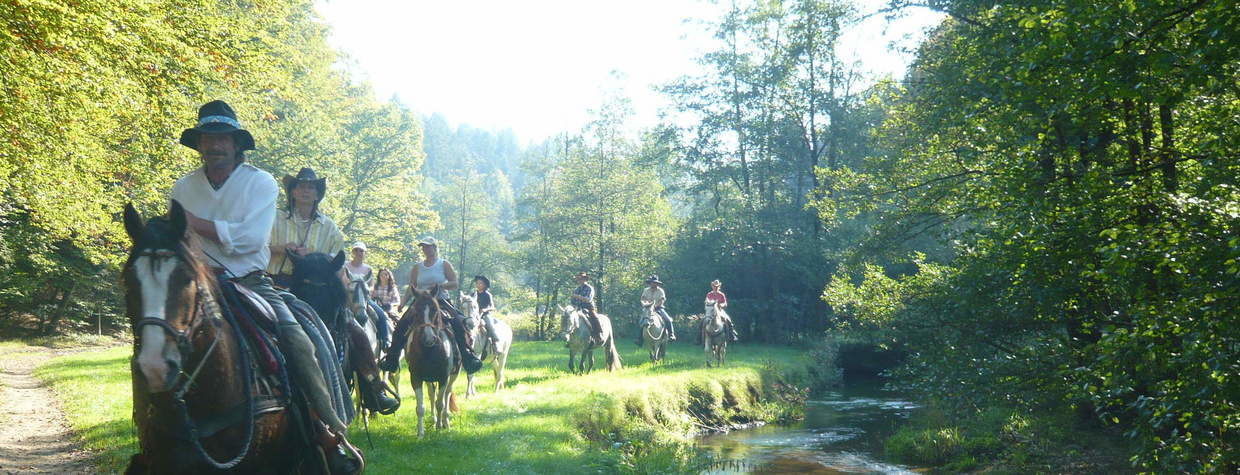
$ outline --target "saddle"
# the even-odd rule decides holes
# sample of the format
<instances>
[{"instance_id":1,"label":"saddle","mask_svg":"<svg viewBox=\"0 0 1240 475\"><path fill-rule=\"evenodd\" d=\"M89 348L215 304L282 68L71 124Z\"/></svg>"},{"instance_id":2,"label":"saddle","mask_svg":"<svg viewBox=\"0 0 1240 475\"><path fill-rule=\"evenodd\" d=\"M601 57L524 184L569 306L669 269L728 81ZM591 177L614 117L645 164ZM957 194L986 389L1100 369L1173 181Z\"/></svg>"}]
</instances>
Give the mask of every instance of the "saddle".
<instances>
[{"instance_id":1,"label":"saddle","mask_svg":"<svg viewBox=\"0 0 1240 475\"><path fill-rule=\"evenodd\" d=\"M257 359L258 364L265 374L278 375L281 371L283 359L279 352L275 343L276 332L274 311L264 299L248 289L231 281L223 281L220 286L225 303L234 316Z\"/></svg>"}]
</instances>

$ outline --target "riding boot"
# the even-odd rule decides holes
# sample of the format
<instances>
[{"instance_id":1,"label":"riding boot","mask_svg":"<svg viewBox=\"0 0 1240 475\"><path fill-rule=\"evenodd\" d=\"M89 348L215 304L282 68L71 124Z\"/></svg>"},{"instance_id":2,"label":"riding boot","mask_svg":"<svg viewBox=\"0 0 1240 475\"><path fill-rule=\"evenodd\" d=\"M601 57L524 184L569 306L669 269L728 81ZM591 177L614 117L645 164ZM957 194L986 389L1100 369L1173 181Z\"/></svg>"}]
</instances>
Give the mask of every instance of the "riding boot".
<instances>
[{"instance_id":1,"label":"riding boot","mask_svg":"<svg viewBox=\"0 0 1240 475\"><path fill-rule=\"evenodd\" d=\"M464 324L464 316L457 308L445 299L438 299L441 309L447 312L449 316L448 321L452 328L457 345L461 351L463 367L468 374L472 374L481 369L482 363L476 352L472 349L472 343Z\"/></svg>"},{"instance_id":2,"label":"riding boot","mask_svg":"<svg viewBox=\"0 0 1240 475\"><path fill-rule=\"evenodd\" d=\"M317 362L313 345L298 322L280 322L277 328L279 336L278 345L285 358L290 371L321 420L334 431L342 434L347 430L347 426L338 416L333 407L331 398L325 378Z\"/></svg>"},{"instance_id":3,"label":"riding boot","mask_svg":"<svg viewBox=\"0 0 1240 475\"><path fill-rule=\"evenodd\" d=\"M480 370L482 366L482 362L472 347L472 344L461 317L454 317L448 319L453 331L455 340L462 356L462 366L468 374L473 374Z\"/></svg>"},{"instance_id":4,"label":"riding boot","mask_svg":"<svg viewBox=\"0 0 1240 475\"><path fill-rule=\"evenodd\" d=\"M725 331L727 334L729 339L733 342L738 341L738 336L734 326L731 321L727 321L725 325Z\"/></svg>"},{"instance_id":5,"label":"riding boot","mask_svg":"<svg viewBox=\"0 0 1240 475\"><path fill-rule=\"evenodd\" d=\"M362 473L365 467L364 459L360 451L347 440L342 432L335 432L326 427L321 423L316 423L317 429L316 442L325 455L327 466L327 472L332 475L354 475Z\"/></svg>"},{"instance_id":6,"label":"riding boot","mask_svg":"<svg viewBox=\"0 0 1240 475\"><path fill-rule=\"evenodd\" d=\"M375 357L363 329L354 321L350 321L349 328L351 358L355 369L363 380L358 382L363 396L363 404L366 408L385 415L394 413L400 406L400 400L388 396L389 393L394 393L379 376L379 371L375 361Z\"/></svg>"},{"instance_id":7,"label":"riding boot","mask_svg":"<svg viewBox=\"0 0 1240 475\"><path fill-rule=\"evenodd\" d=\"M593 309L587 307L586 312L588 317L587 319L591 326L591 335L592 343L596 346L602 345L603 341L602 329L601 328L601 323L597 315Z\"/></svg>"},{"instance_id":8,"label":"riding boot","mask_svg":"<svg viewBox=\"0 0 1240 475\"><path fill-rule=\"evenodd\" d=\"M399 320L393 333L393 344L389 349L383 361L379 364L379 368L388 372L395 372L399 370L401 356L403 352L408 332L414 321L413 315L406 315Z\"/></svg>"},{"instance_id":9,"label":"riding boot","mask_svg":"<svg viewBox=\"0 0 1240 475\"><path fill-rule=\"evenodd\" d=\"M664 313L663 317L667 330L669 334L669 341L676 341L677 339L674 324L671 318Z\"/></svg>"}]
</instances>

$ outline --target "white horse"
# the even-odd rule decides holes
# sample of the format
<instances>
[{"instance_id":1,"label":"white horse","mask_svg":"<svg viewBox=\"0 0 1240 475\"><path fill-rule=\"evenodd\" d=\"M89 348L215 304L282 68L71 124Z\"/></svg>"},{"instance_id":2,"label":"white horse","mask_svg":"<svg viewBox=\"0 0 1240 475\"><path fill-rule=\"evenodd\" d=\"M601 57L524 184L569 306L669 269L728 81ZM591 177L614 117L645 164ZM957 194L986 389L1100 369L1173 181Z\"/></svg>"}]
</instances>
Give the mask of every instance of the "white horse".
<instances>
[{"instance_id":1,"label":"white horse","mask_svg":"<svg viewBox=\"0 0 1240 475\"><path fill-rule=\"evenodd\" d=\"M670 332L665 328L662 316L655 311L653 305L644 305L645 315L641 331L642 331L643 347L648 350L652 364L663 360L666 354L666 350L670 337Z\"/></svg>"},{"instance_id":2,"label":"white horse","mask_svg":"<svg viewBox=\"0 0 1240 475\"><path fill-rule=\"evenodd\" d=\"M724 317L725 313L716 300L705 300L705 313L701 328L705 352L707 357L706 364L709 368L713 363L717 366L722 366L725 360L728 339L725 333Z\"/></svg>"},{"instance_id":3,"label":"white horse","mask_svg":"<svg viewBox=\"0 0 1240 475\"><path fill-rule=\"evenodd\" d=\"M587 316L584 311L578 310L568 306L559 306L562 313L561 322L562 336L566 342L569 349L568 371L578 374L587 373L593 369L594 363L594 343L591 337L591 331ZM596 314L601 328L602 344L598 346L604 347L608 371L615 371L622 368L622 362L615 343L615 337L609 318L603 314Z\"/></svg>"},{"instance_id":4,"label":"white horse","mask_svg":"<svg viewBox=\"0 0 1240 475\"><path fill-rule=\"evenodd\" d=\"M501 320L493 318L491 320L498 341L493 344L487 334L478 304L475 297L461 293L462 309L467 316L465 326L471 335L475 352L479 354L483 362L491 358L495 381L495 392L505 385L504 371L513 340L513 332L510 326ZM466 394L467 398L476 394L474 373L468 373Z\"/></svg>"}]
</instances>

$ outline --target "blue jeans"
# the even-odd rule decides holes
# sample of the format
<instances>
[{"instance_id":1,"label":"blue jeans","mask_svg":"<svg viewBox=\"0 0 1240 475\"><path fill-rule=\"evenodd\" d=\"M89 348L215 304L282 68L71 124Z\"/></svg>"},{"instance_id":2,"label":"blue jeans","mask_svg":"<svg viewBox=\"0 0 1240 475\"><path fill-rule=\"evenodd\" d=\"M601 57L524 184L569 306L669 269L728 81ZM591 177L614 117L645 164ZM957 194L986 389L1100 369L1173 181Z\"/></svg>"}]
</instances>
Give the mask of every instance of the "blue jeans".
<instances>
[{"instance_id":1,"label":"blue jeans","mask_svg":"<svg viewBox=\"0 0 1240 475\"><path fill-rule=\"evenodd\" d=\"M389 345L391 341L391 335L390 322L385 311L374 301L370 300L368 304L375 313L377 320L375 323L377 330L377 336L382 349L386 349Z\"/></svg>"}]
</instances>

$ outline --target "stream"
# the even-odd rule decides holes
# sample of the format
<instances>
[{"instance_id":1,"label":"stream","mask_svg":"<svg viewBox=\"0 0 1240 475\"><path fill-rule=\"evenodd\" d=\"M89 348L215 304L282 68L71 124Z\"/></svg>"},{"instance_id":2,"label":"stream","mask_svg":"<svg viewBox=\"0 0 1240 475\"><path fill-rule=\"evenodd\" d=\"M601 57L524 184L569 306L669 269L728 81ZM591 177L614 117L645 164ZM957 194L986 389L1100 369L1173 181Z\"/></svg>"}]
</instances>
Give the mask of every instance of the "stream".
<instances>
[{"instance_id":1,"label":"stream","mask_svg":"<svg viewBox=\"0 0 1240 475\"><path fill-rule=\"evenodd\" d=\"M912 468L882 461L882 442L892 434L917 406L897 393L882 390L880 381L849 382L838 390L817 395L806 402L805 420L789 426L770 425L700 438L697 445L721 461L704 473L717 474L760 473L882 473L891 474L914 473Z\"/></svg>"}]
</instances>

